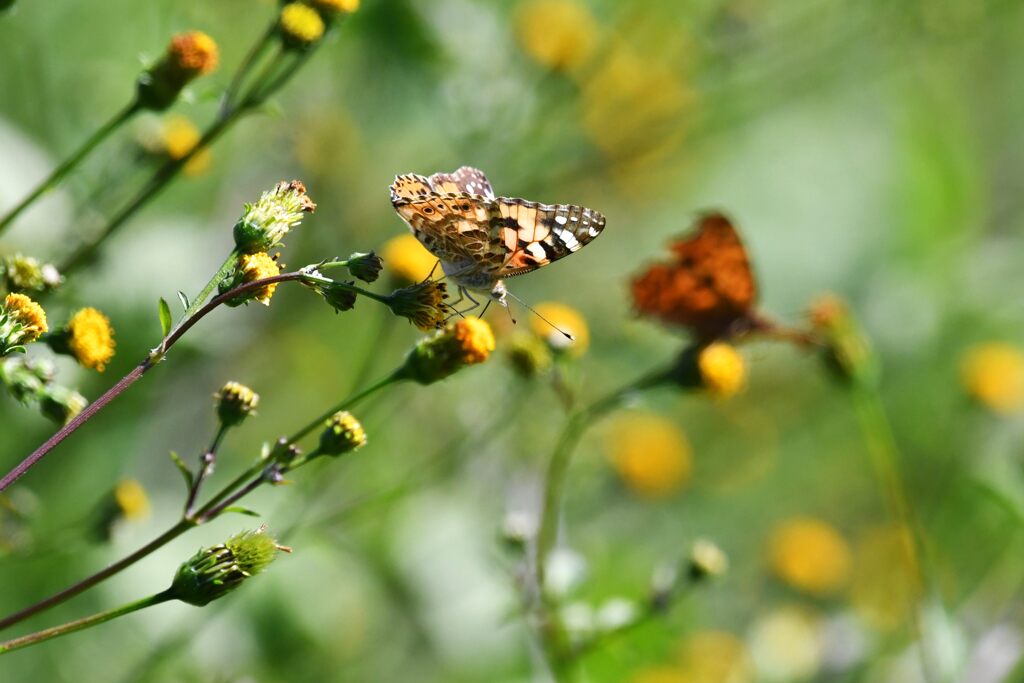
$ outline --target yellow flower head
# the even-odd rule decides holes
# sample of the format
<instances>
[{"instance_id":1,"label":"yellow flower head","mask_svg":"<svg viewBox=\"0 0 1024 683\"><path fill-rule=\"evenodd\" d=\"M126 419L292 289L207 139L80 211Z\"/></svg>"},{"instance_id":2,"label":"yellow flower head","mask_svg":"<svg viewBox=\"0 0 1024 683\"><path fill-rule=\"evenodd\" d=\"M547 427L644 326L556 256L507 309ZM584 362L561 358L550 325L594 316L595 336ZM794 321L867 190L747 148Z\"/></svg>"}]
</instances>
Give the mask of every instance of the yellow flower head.
<instances>
[{"instance_id":1,"label":"yellow flower head","mask_svg":"<svg viewBox=\"0 0 1024 683\"><path fill-rule=\"evenodd\" d=\"M259 401L259 395L250 388L238 382L228 381L215 396L216 400L216 412L219 420L225 426L233 426L239 424L254 411Z\"/></svg>"},{"instance_id":2,"label":"yellow flower head","mask_svg":"<svg viewBox=\"0 0 1024 683\"><path fill-rule=\"evenodd\" d=\"M992 342L974 346L964 355L961 365L962 382L968 395L986 407L998 413L1009 414L1024 410L1024 352L1018 347L1005 343Z\"/></svg>"},{"instance_id":3,"label":"yellow flower head","mask_svg":"<svg viewBox=\"0 0 1024 683\"><path fill-rule=\"evenodd\" d=\"M449 307L445 302L447 295L445 282L426 280L394 291L386 298L386 302L394 314L408 319L420 330L427 331L439 328L443 325L448 316Z\"/></svg>"},{"instance_id":4,"label":"yellow flower head","mask_svg":"<svg viewBox=\"0 0 1024 683\"><path fill-rule=\"evenodd\" d=\"M342 13L351 13L357 11L360 3L359 0L307 0L311 5L321 12L328 15Z\"/></svg>"},{"instance_id":5,"label":"yellow flower head","mask_svg":"<svg viewBox=\"0 0 1024 683\"><path fill-rule=\"evenodd\" d=\"M702 385L714 396L720 398L726 398L732 396L741 391L745 384L746 374L745 364L743 358L733 346L723 342L715 342L701 349L697 359L697 363Z\"/></svg>"},{"instance_id":6,"label":"yellow flower head","mask_svg":"<svg viewBox=\"0 0 1024 683\"><path fill-rule=\"evenodd\" d=\"M422 281L428 278L437 263L438 259L423 246L416 237L409 233L405 233L389 240L384 246L381 253L387 271L398 281L406 284L410 284Z\"/></svg>"},{"instance_id":7,"label":"yellow flower head","mask_svg":"<svg viewBox=\"0 0 1024 683\"><path fill-rule=\"evenodd\" d=\"M173 36L168 49L167 56L170 63L180 71L193 77L210 73L217 67L219 59L219 52L216 42L208 35L200 31L191 31Z\"/></svg>"},{"instance_id":8,"label":"yellow flower head","mask_svg":"<svg viewBox=\"0 0 1024 683\"><path fill-rule=\"evenodd\" d=\"M327 420L319 442L319 450L321 454L335 456L360 449L367 444L367 435L360 422L348 411L338 411Z\"/></svg>"},{"instance_id":9,"label":"yellow flower head","mask_svg":"<svg viewBox=\"0 0 1024 683\"><path fill-rule=\"evenodd\" d=\"M280 275L280 268L275 259L265 252L258 252L253 254L244 254L240 256L238 268L241 276L241 283L248 283ZM254 299L265 306L269 306L270 300L277 287L277 283L270 283L246 294L246 298Z\"/></svg>"},{"instance_id":10,"label":"yellow flower head","mask_svg":"<svg viewBox=\"0 0 1024 683\"><path fill-rule=\"evenodd\" d=\"M495 339L492 330L486 321L475 317L467 317L450 323L443 329L418 343L408 355L399 376L423 384L430 384L449 376L463 367L484 362L495 348Z\"/></svg>"},{"instance_id":11,"label":"yellow flower head","mask_svg":"<svg viewBox=\"0 0 1024 683\"><path fill-rule=\"evenodd\" d=\"M694 683L752 683L755 678L754 666L742 640L733 634L725 631L702 631L686 637L682 642L678 651L678 657L681 670L686 674L683 680Z\"/></svg>"},{"instance_id":12,"label":"yellow flower head","mask_svg":"<svg viewBox=\"0 0 1024 683\"><path fill-rule=\"evenodd\" d=\"M541 65L554 70L570 70L585 63L594 50L599 32L597 24L585 6L573 0L533 0L521 6L517 18L517 35L520 43L529 56Z\"/></svg>"},{"instance_id":13,"label":"yellow flower head","mask_svg":"<svg viewBox=\"0 0 1024 683\"><path fill-rule=\"evenodd\" d=\"M167 118L161 126L159 132L158 151L171 160L179 160L193 154L185 164L184 171L187 175L193 176L201 173L208 167L210 159L210 151L206 147L192 153L201 138L200 131L188 117L175 115Z\"/></svg>"},{"instance_id":14,"label":"yellow flower head","mask_svg":"<svg viewBox=\"0 0 1024 683\"><path fill-rule=\"evenodd\" d=\"M66 327L67 338L66 343L71 353L81 365L88 368L102 371L113 356L115 347L114 332L107 317L95 308L88 307L79 310L72 317Z\"/></svg>"},{"instance_id":15,"label":"yellow flower head","mask_svg":"<svg viewBox=\"0 0 1024 683\"><path fill-rule=\"evenodd\" d=\"M488 323L479 317L471 316L456 321L452 328L452 342L457 349L462 363L466 365L478 364L486 361L490 354L495 348L495 338L492 330Z\"/></svg>"},{"instance_id":16,"label":"yellow flower head","mask_svg":"<svg viewBox=\"0 0 1024 683\"><path fill-rule=\"evenodd\" d=\"M316 42L324 35L325 25L320 13L308 5L301 2L292 2L283 7L280 14L279 24L282 35L288 44L295 47L306 47Z\"/></svg>"},{"instance_id":17,"label":"yellow flower head","mask_svg":"<svg viewBox=\"0 0 1024 683\"><path fill-rule=\"evenodd\" d=\"M814 595L826 595L835 593L847 585L851 570L851 553L845 540L833 527L819 520L808 518L793 518L784 521L775 528L769 540L770 563L775 574L783 581L796 588Z\"/></svg>"},{"instance_id":18,"label":"yellow flower head","mask_svg":"<svg viewBox=\"0 0 1024 683\"><path fill-rule=\"evenodd\" d=\"M28 343L36 340L48 331L47 321L45 312L41 306L26 295L14 293L5 296L4 307L7 319L20 327L19 338L16 343Z\"/></svg>"},{"instance_id":19,"label":"yellow flower head","mask_svg":"<svg viewBox=\"0 0 1024 683\"><path fill-rule=\"evenodd\" d=\"M624 416L612 428L610 436L610 458L615 471L628 488L638 495L648 498L658 498L667 496L685 485L692 473L692 452L686 437L674 422L655 414L644 413Z\"/></svg>"},{"instance_id":20,"label":"yellow flower head","mask_svg":"<svg viewBox=\"0 0 1024 683\"><path fill-rule=\"evenodd\" d=\"M114 500L123 518L134 521L145 519L150 513L150 503L144 487L136 479L124 479L117 483L113 492Z\"/></svg>"},{"instance_id":21,"label":"yellow flower head","mask_svg":"<svg viewBox=\"0 0 1024 683\"><path fill-rule=\"evenodd\" d=\"M574 357L583 355L589 346L589 330L586 322L582 315L573 308L557 302L542 302L534 307L538 315L531 317L531 330L539 337L545 340L552 349L557 352L563 351ZM573 339L567 338L560 330L568 333Z\"/></svg>"}]
</instances>

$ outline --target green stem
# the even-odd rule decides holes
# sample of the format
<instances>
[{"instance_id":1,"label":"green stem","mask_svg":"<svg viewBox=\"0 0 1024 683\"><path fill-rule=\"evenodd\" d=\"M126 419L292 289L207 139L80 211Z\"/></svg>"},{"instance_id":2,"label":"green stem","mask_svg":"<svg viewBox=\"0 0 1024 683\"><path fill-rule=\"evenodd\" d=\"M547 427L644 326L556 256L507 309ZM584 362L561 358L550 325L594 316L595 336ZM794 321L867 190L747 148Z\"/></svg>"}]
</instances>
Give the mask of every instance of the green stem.
<instances>
[{"instance_id":1,"label":"green stem","mask_svg":"<svg viewBox=\"0 0 1024 683\"><path fill-rule=\"evenodd\" d=\"M24 199L0 220L0 233L10 226L20 214L44 194L55 187L98 145L118 128L126 122L141 109L137 101L133 101L97 130L86 140L84 144L62 163L39 185Z\"/></svg>"},{"instance_id":2,"label":"green stem","mask_svg":"<svg viewBox=\"0 0 1024 683\"><path fill-rule=\"evenodd\" d=\"M373 393L403 379L399 370L397 370L359 393L347 399L332 407L316 418L311 421L288 438L289 445L295 443L319 427L322 427L325 421L338 411L346 409Z\"/></svg>"},{"instance_id":3,"label":"green stem","mask_svg":"<svg viewBox=\"0 0 1024 683\"><path fill-rule=\"evenodd\" d=\"M223 279L233 272L237 265L239 252L234 248L213 276L206 284L203 288L191 301L181 319L182 322L192 317L205 303Z\"/></svg>"},{"instance_id":4,"label":"green stem","mask_svg":"<svg viewBox=\"0 0 1024 683\"><path fill-rule=\"evenodd\" d=\"M165 602L174 598L172 592L168 590L131 603L57 626L42 630L25 636L0 643L0 654L30 646L61 636L88 628L136 611Z\"/></svg>"},{"instance_id":5,"label":"green stem","mask_svg":"<svg viewBox=\"0 0 1024 683\"><path fill-rule=\"evenodd\" d=\"M239 66L223 96L219 117L224 118L233 109L235 96L255 64L265 52L277 30L277 23L275 19L268 27L262 36L250 50Z\"/></svg>"}]
</instances>

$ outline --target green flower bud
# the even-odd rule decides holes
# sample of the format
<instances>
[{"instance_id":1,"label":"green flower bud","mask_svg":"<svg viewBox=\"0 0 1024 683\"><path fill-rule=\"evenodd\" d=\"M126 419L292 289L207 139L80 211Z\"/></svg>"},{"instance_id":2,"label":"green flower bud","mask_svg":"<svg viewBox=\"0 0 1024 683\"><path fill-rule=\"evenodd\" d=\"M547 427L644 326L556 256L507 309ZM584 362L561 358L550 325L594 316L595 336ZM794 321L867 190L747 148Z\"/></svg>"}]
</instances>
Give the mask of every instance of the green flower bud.
<instances>
[{"instance_id":1,"label":"green flower bud","mask_svg":"<svg viewBox=\"0 0 1024 683\"><path fill-rule=\"evenodd\" d=\"M368 283L372 283L378 279L380 273L383 268L383 260L372 251L368 253L354 253L349 256L347 268L352 275L358 279Z\"/></svg>"},{"instance_id":2,"label":"green flower bud","mask_svg":"<svg viewBox=\"0 0 1024 683\"><path fill-rule=\"evenodd\" d=\"M218 418L223 426L228 427L238 425L253 412L259 401L259 395L248 387L237 382L229 381L214 395L217 400L215 405Z\"/></svg>"},{"instance_id":3,"label":"green flower bud","mask_svg":"<svg viewBox=\"0 0 1024 683\"><path fill-rule=\"evenodd\" d=\"M357 293L346 287L354 285L354 281L342 281L329 284L318 284L313 287L336 312L342 312L350 310L354 307L357 299Z\"/></svg>"},{"instance_id":4,"label":"green flower bud","mask_svg":"<svg viewBox=\"0 0 1024 683\"><path fill-rule=\"evenodd\" d=\"M142 108L158 111L168 108L177 98L185 86L196 77L209 73L215 69L219 60L218 47L211 37L199 31L192 31L174 35L162 59L138 78L137 85L137 101Z\"/></svg>"},{"instance_id":5,"label":"green flower bud","mask_svg":"<svg viewBox=\"0 0 1024 683\"><path fill-rule=\"evenodd\" d=\"M416 284L396 290L385 299L387 304L395 315L408 318L419 330L428 331L440 328L448 317L449 306L444 302L447 295L445 282L431 280L425 280Z\"/></svg>"},{"instance_id":6,"label":"green flower bud","mask_svg":"<svg viewBox=\"0 0 1024 683\"><path fill-rule=\"evenodd\" d=\"M253 531L241 532L222 544L201 549L177 570L169 591L175 599L196 606L202 606L222 597L236 588L245 580L263 571L275 558L278 550L289 550L277 545L275 540L266 533L266 526Z\"/></svg>"},{"instance_id":7,"label":"green flower bud","mask_svg":"<svg viewBox=\"0 0 1024 683\"><path fill-rule=\"evenodd\" d=\"M346 411L339 411L326 421L325 428L320 437L319 451L323 454L336 456L362 448L367 442L367 436L362 426L352 414Z\"/></svg>"},{"instance_id":8,"label":"green flower bud","mask_svg":"<svg viewBox=\"0 0 1024 683\"><path fill-rule=\"evenodd\" d=\"M705 539L699 539L692 545L687 562L688 574L692 580L696 581L708 578L714 578L722 575L728 570L728 559L724 552L714 543Z\"/></svg>"},{"instance_id":9,"label":"green flower bud","mask_svg":"<svg viewBox=\"0 0 1024 683\"><path fill-rule=\"evenodd\" d=\"M519 331L511 336L506 351L508 361L516 373L527 379L535 377L544 373L551 367L553 359L550 347L540 338L530 333Z\"/></svg>"},{"instance_id":10,"label":"green flower bud","mask_svg":"<svg viewBox=\"0 0 1024 683\"><path fill-rule=\"evenodd\" d=\"M75 418L89 403L79 392L57 385L48 385L43 387L38 396L40 410L44 416L62 425Z\"/></svg>"}]
</instances>

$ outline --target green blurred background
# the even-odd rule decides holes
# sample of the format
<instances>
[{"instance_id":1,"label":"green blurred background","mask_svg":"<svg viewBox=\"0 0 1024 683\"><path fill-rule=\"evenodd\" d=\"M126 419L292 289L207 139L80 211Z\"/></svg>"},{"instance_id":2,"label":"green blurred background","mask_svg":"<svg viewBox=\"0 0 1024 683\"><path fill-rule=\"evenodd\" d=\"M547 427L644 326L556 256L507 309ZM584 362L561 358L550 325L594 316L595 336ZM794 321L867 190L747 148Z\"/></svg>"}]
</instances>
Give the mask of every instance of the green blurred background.
<instances>
[{"instance_id":1,"label":"green blurred background","mask_svg":"<svg viewBox=\"0 0 1024 683\"><path fill-rule=\"evenodd\" d=\"M566 370L584 403L671 359L684 337L632 314L626 283L703 209L720 208L736 219L758 275L763 310L796 324L812 298L828 290L846 297L873 339L884 369L883 400L894 428L909 505L924 534L928 588L916 620L932 670L923 674L894 526L847 395L812 355L776 343L745 346L749 387L726 401L662 390L637 397L635 406L587 432L570 473L558 563L567 623L585 632L645 596L654 568L681 557L695 537L710 537L730 555L730 573L682 600L675 610L585 657L578 674L587 681L1024 681L1017 661L1024 651L1023 327L1024 255L1024 6L1007 0L920 0L900 2L612 1L366 0L265 111L244 121L105 245L101 258L45 303L54 321L83 304L103 309L117 330L117 356L102 375L57 358L61 380L93 399L140 360L160 337L155 301L199 289L231 247L230 228L245 203L281 179L302 178L320 208L287 238L282 260L292 266L378 248L407 229L389 206L387 188L395 174L480 166L501 195L586 204L607 214L602 237L572 258L509 284L527 302L560 301L586 317L591 344ZM489 362L432 387L398 386L361 408L371 445L349 459L301 470L293 486L259 492L248 502L295 551L239 592L204 609L167 604L0 660L3 681L545 681L539 650L519 612L515 555L500 540L507 519L536 516L545 463L565 419L549 378L521 379L500 350ZM215 429L211 395L229 378L246 383L262 395L258 416L233 435L219 461L217 481L227 481L268 442L395 366L421 333L367 301L339 316L301 287L282 286L270 306L221 310L197 325L159 366L20 481L0 522L0 612L12 612L132 551L175 521L183 495L169 450L193 462ZM134 121L0 240L0 250L57 260L126 196L171 115L206 125L236 64L279 9L269 0L37 3L22 0L0 18L0 209L10 206L131 97L134 79L176 31L203 29L221 46L221 66L167 114ZM162 589L182 559L254 522L230 516L197 530L102 586L13 630L50 626ZM616 444L654 413L676 434L647 468L668 477L654 492L623 473ZM5 396L0 399L1 464L6 471L52 433L54 425ZM116 481L141 481L152 509L141 519L118 519L107 541L95 537L96 518Z\"/></svg>"}]
</instances>

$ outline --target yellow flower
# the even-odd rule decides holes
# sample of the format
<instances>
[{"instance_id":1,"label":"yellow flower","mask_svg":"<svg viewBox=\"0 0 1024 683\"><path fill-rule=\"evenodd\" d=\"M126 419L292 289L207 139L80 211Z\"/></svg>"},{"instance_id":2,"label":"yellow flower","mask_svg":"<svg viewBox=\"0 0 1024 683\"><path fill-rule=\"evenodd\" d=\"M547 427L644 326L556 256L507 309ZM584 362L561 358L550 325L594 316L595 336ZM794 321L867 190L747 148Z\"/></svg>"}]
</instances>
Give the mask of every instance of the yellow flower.
<instances>
[{"instance_id":1,"label":"yellow flower","mask_svg":"<svg viewBox=\"0 0 1024 683\"><path fill-rule=\"evenodd\" d=\"M911 531L902 525L886 524L869 528L858 538L855 548L855 559L851 591L851 602L858 615L874 627L883 630L892 630L910 624L917 605L923 594L916 563L913 554L913 540Z\"/></svg>"},{"instance_id":2,"label":"yellow flower","mask_svg":"<svg viewBox=\"0 0 1024 683\"><path fill-rule=\"evenodd\" d=\"M1005 343L992 342L974 346L965 354L961 364L962 381L968 395L993 411L1006 414L1017 412L1024 409L1024 352L1018 347Z\"/></svg>"},{"instance_id":3,"label":"yellow flower","mask_svg":"<svg viewBox=\"0 0 1024 683\"><path fill-rule=\"evenodd\" d=\"M419 282L428 278L438 262L437 257L430 253L413 234L406 233L391 239L384 246L381 253L386 268L396 280L408 284Z\"/></svg>"},{"instance_id":4,"label":"yellow flower","mask_svg":"<svg viewBox=\"0 0 1024 683\"><path fill-rule=\"evenodd\" d=\"M15 343L29 343L36 340L48 331L47 321L45 312L41 306L26 295L15 293L6 295L4 303L4 308L8 319L20 327L19 340Z\"/></svg>"},{"instance_id":5,"label":"yellow flower","mask_svg":"<svg viewBox=\"0 0 1024 683\"><path fill-rule=\"evenodd\" d=\"M145 490L136 479L124 479L117 483L113 493L115 501L122 517L128 520L142 520L149 516L150 504Z\"/></svg>"},{"instance_id":6,"label":"yellow flower","mask_svg":"<svg viewBox=\"0 0 1024 683\"><path fill-rule=\"evenodd\" d=\"M238 266L241 277L241 283L248 283L279 275L280 268L276 261L264 251L251 254L244 254L240 256ZM277 287L277 283L271 283L243 295L247 299L254 299L259 303L269 306L270 300Z\"/></svg>"},{"instance_id":7,"label":"yellow flower","mask_svg":"<svg viewBox=\"0 0 1024 683\"><path fill-rule=\"evenodd\" d=\"M396 290L386 297L386 302L395 315L408 318L418 329L425 331L440 328L448 317L449 306L444 302L447 295L446 286L444 282L428 280Z\"/></svg>"},{"instance_id":8,"label":"yellow flower","mask_svg":"<svg viewBox=\"0 0 1024 683\"><path fill-rule=\"evenodd\" d=\"M325 428L321 435L319 445L319 453L326 455L335 456L360 449L367 444L367 435L360 422L348 411L339 411L330 417L325 424Z\"/></svg>"},{"instance_id":9,"label":"yellow flower","mask_svg":"<svg viewBox=\"0 0 1024 683\"><path fill-rule=\"evenodd\" d=\"M193 76L202 75L212 72L217 66L219 59L219 52L216 42L208 35L200 31L191 31L173 36L168 49L168 57L172 65L181 71Z\"/></svg>"},{"instance_id":10,"label":"yellow flower","mask_svg":"<svg viewBox=\"0 0 1024 683\"><path fill-rule=\"evenodd\" d=\"M461 359L463 364L470 365L485 362L495 347L495 337L488 323L478 317L470 316L456 321L452 334L454 344L458 347Z\"/></svg>"},{"instance_id":11,"label":"yellow flower","mask_svg":"<svg viewBox=\"0 0 1024 683\"><path fill-rule=\"evenodd\" d=\"M625 416L616 423L611 431L610 444L610 458L615 471L628 488L640 496L651 498L664 497L676 491L688 481L692 472L692 451L684 433L671 421L656 414L642 413Z\"/></svg>"},{"instance_id":12,"label":"yellow flower","mask_svg":"<svg viewBox=\"0 0 1024 683\"><path fill-rule=\"evenodd\" d=\"M351 13L357 11L360 3L359 0L307 0L310 4L318 10L326 14L343 13Z\"/></svg>"},{"instance_id":13,"label":"yellow flower","mask_svg":"<svg viewBox=\"0 0 1024 683\"><path fill-rule=\"evenodd\" d=\"M104 314L95 308L87 307L76 312L69 322L66 328L68 348L80 364L87 368L103 371L114 354L115 342L113 338L114 333L109 320Z\"/></svg>"},{"instance_id":14,"label":"yellow flower","mask_svg":"<svg viewBox=\"0 0 1024 683\"><path fill-rule=\"evenodd\" d=\"M845 587L849 579L851 570L851 554L846 542L836 529L821 521L809 518L793 518L784 521L776 527L770 538L769 547L770 562L773 570L780 579L794 587L815 595L826 595L834 593Z\"/></svg>"},{"instance_id":15,"label":"yellow flower","mask_svg":"<svg viewBox=\"0 0 1024 683\"><path fill-rule=\"evenodd\" d=\"M629 683L692 683L683 670L669 666L658 666L656 667L649 667L636 672L629 678Z\"/></svg>"},{"instance_id":16,"label":"yellow flower","mask_svg":"<svg viewBox=\"0 0 1024 683\"><path fill-rule=\"evenodd\" d=\"M166 119L160 129L160 148L167 157L173 160L181 160L191 153L201 139L200 131L188 118L181 116L171 116ZM208 148L204 148L195 152L186 163L183 170L188 175L192 176L200 174L208 167L210 159L210 152Z\"/></svg>"},{"instance_id":17,"label":"yellow flower","mask_svg":"<svg viewBox=\"0 0 1024 683\"><path fill-rule=\"evenodd\" d=\"M253 413L259 401L259 395L250 388L238 382L228 381L215 396L217 400L215 407L218 418L224 426L234 426L241 423L248 416Z\"/></svg>"},{"instance_id":18,"label":"yellow flower","mask_svg":"<svg viewBox=\"0 0 1024 683\"><path fill-rule=\"evenodd\" d=\"M283 36L288 43L296 47L306 47L316 42L323 36L325 29L325 24L319 13L309 6L301 2L293 2L283 7L280 14L279 24Z\"/></svg>"},{"instance_id":19,"label":"yellow flower","mask_svg":"<svg viewBox=\"0 0 1024 683\"><path fill-rule=\"evenodd\" d=\"M524 50L539 64L555 70L569 70L583 64L594 50L599 32L598 26L586 7L572 0L533 0L522 5L517 16L517 36Z\"/></svg>"},{"instance_id":20,"label":"yellow flower","mask_svg":"<svg viewBox=\"0 0 1024 683\"><path fill-rule=\"evenodd\" d=\"M586 322L582 315L573 308L557 302L542 302L534 307L537 315L531 317L531 329L539 337L545 340L554 351L567 351L571 356L578 357L585 353L589 345L589 330ZM569 333L574 339L567 338L561 331Z\"/></svg>"},{"instance_id":21,"label":"yellow flower","mask_svg":"<svg viewBox=\"0 0 1024 683\"><path fill-rule=\"evenodd\" d=\"M402 379L409 379L425 385L444 379L463 367L484 362L495 347L494 335L488 323L480 318L469 317L459 319L417 344L408 355L405 362L398 375Z\"/></svg>"},{"instance_id":22,"label":"yellow flower","mask_svg":"<svg viewBox=\"0 0 1024 683\"><path fill-rule=\"evenodd\" d=\"M727 398L734 395L743 389L745 384L746 374L745 364L743 358L733 346L723 342L715 342L703 348L699 353L697 362L702 384L713 396L720 398Z\"/></svg>"},{"instance_id":23,"label":"yellow flower","mask_svg":"<svg viewBox=\"0 0 1024 683\"><path fill-rule=\"evenodd\" d=\"M686 675L684 680L688 683L752 683L754 676L753 664L743 642L734 634L723 631L702 631L686 637L680 645L678 657L680 668Z\"/></svg>"}]
</instances>

